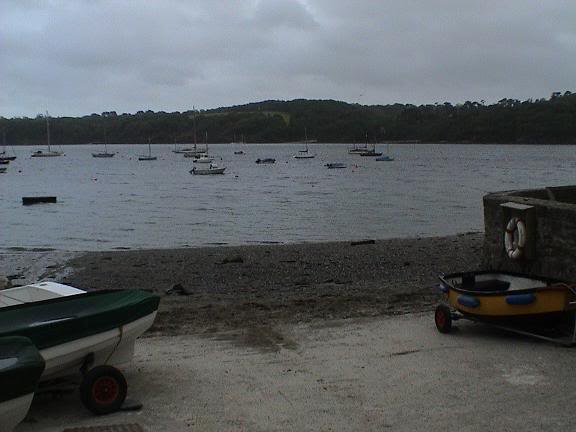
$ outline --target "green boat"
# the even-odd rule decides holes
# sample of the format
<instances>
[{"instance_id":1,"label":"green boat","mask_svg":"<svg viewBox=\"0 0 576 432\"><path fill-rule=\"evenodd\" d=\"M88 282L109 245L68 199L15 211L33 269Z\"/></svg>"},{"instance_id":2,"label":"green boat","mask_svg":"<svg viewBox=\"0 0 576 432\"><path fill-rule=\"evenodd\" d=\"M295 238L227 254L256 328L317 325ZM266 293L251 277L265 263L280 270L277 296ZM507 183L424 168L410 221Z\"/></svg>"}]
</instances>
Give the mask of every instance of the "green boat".
<instances>
[{"instance_id":1,"label":"green boat","mask_svg":"<svg viewBox=\"0 0 576 432\"><path fill-rule=\"evenodd\" d=\"M22 337L5 337L0 339L0 390L0 431L12 431L25 417L28 411L40 378L45 366L45 362L35 346L29 339Z\"/></svg>"},{"instance_id":2,"label":"green boat","mask_svg":"<svg viewBox=\"0 0 576 432\"><path fill-rule=\"evenodd\" d=\"M140 290L118 290L86 291L53 282L43 282L0 291L0 336L21 336L29 338L47 363L40 382L51 381L56 378L67 377L81 377L81 395L85 406L99 414L114 411L120 407L126 395L126 383L119 369L129 364L133 356L135 340L153 324L159 304L159 296Z\"/></svg>"}]
</instances>

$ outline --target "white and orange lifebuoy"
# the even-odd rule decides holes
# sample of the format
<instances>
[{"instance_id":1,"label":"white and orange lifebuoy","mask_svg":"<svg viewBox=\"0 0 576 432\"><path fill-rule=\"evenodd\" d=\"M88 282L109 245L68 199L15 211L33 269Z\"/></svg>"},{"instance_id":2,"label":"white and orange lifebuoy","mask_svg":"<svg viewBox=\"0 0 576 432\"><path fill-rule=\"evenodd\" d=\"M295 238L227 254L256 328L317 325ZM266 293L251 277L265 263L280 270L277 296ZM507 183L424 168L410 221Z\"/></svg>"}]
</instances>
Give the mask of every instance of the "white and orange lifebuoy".
<instances>
[{"instance_id":1,"label":"white and orange lifebuoy","mask_svg":"<svg viewBox=\"0 0 576 432\"><path fill-rule=\"evenodd\" d=\"M506 228L504 239L505 248L507 255L510 259L519 259L523 254L526 243L526 227L524 222L520 219L516 217L512 217L509 221Z\"/></svg>"}]
</instances>

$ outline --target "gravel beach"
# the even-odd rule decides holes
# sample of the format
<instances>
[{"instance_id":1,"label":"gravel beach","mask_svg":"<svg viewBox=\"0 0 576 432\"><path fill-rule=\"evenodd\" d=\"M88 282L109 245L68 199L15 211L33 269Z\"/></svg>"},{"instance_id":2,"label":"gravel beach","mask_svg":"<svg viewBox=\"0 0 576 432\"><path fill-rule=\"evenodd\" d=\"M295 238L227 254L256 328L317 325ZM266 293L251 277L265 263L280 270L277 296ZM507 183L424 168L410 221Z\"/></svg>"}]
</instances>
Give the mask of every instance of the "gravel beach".
<instances>
[{"instance_id":1,"label":"gravel beach","mask_svg":"<svg viewBox=\"0 0 576 432\"><path fill-rule=\"evenodd\" d=\"M319 320L395 315L430 310L438 299L433 287L438 273L469 270L479 267L483 236L479 232L446 237L382 240L371 243L352 242L226 247L98 252L76 255L57 267L51 278L83 289L107 289L136 288L154 291L163 297L157 321L147 335L230 334L241 343L276 350L285 342L275 329L280 324L294 324ZM5 256L0 265L7 262Z\"/></svg>"}]
</instances>

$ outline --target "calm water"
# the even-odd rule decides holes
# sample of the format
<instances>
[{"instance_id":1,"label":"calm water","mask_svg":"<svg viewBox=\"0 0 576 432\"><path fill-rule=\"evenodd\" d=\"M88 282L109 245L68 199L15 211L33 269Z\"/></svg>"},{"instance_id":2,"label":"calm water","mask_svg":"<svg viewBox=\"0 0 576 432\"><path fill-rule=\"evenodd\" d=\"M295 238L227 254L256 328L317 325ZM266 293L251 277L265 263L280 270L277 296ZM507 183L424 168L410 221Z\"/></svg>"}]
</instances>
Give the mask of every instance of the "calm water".
<instances>
[{"instance_id":1,"label":"calm water","mask_svg":"<svg viewBox=\"0 0 576 432\"><path fill-rule=\"evenodd\" d=\"M94 159L89 153L102 150L101 146L65 146L66 157L56 158L29 158L32 148L15 147L18 158L0 178L0 248L35 247L71 250L100 250L120 248L156 248L224 244L243 244L273 242L298 242L444 235L483 229L482 196L488 191L570 184L576 184L576 146L398 145L391 147L395 162L383 162L348 154L346 145L315 144L309 147L318 157L310 160L295 160L291 157L301 145L246 145L244 155L233 155L240 145L212 145L209 150L223 159L219 164L228 167L224 176L193 176L189 172L193 165L190 159L173 153L170 145L152 145L157 161L139 162L136 155L147 153L147 145L110 145L107 150L119 153L113 159ZM58 204L22 206L20 197L30 195L57 195ZM328 162L346 162L348 169L327 170L323 165ZM278 160L275 165L256 165L254 160L272 156Z\"/></svg>"}]
</instances>

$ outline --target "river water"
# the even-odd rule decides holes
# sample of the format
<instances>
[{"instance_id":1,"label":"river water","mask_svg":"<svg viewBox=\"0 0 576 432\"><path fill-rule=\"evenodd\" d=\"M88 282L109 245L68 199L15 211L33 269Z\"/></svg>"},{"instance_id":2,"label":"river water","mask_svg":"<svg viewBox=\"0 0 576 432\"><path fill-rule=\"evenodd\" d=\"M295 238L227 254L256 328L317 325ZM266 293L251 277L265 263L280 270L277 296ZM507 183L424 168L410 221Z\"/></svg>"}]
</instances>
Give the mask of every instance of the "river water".
<instances>
[{"instance_id":1,"label":"river water","mask_svg":"<svg viewBox=\"0 0 576 432\"><path fill-rule=\"evenodd\" d=\"M292 158L301 145L211 145L210 153L218 156L218 164L228 167L224 176L193 176L189 172L193 165L191 160L173 152L171 145L152 145L152 153L158 157L157 161L139 162L136 155L148 153L148 145L109 145L108 150L118 154L112 159L93 159L90 152L103 150L99 145L64 146L65 158L30 158L31 147L15 147L18 157L0 177L0 248L51 248L63 250L97 250L183 247L222 244L236 245L243 244L280 243L444 235L483 230L482 196L489 191L576 184L576 146L510 145L395 145L389 150L396 161L386 162L348 154L346 145L310 144L310 151L317 154L316 159L296 160ZM58 204L23 206L21 197L51 195L58 197ZM344 162L348 168L331 170L323 167L326 162ZM257 165L254 160L266 157L277 158L275 165ZM241 147L245 155L233 155Z\"/></svg>"}]
</instances>

